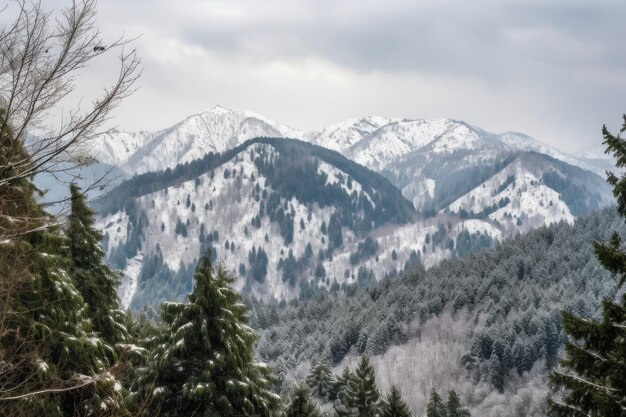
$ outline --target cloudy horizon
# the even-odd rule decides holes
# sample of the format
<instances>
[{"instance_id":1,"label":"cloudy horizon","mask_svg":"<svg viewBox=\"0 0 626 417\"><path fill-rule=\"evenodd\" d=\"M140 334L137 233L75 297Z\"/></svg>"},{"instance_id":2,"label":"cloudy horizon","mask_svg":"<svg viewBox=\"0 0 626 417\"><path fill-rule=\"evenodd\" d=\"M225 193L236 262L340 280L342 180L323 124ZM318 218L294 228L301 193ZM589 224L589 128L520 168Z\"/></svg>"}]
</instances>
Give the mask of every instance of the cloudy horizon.
<instances>
[{"instance_id":1,"label":"cloudy horizon","mask_svg":"<svg viewBox=\"0 0 626 417\"><path fill-rule=\"evenodd\" d=\"M261 3L244 0L214 1L188 0L174 4L165 0L124 2L120 0L99 1L97 22L106 40L124 33L127 38L139 37L133 42L143 62L142 87L116 110L114 122L121 130L158 130L215 105L258 113L278 122L302 130L315 130L345 119L372 115L407 118L455 118L493 132L520 131L569 153L600 144L602 123L616 129L626 108L626 28L621 19L626 13L626 2L610 1L588 2L557 1L499 2L480 1L474 2L341 1L293 2L270 0ZM93 91L115 70L113 61L85 70L80 91ZM65 2L56 0L50 3L59 8Z\"/></svg>"}]
</instances>

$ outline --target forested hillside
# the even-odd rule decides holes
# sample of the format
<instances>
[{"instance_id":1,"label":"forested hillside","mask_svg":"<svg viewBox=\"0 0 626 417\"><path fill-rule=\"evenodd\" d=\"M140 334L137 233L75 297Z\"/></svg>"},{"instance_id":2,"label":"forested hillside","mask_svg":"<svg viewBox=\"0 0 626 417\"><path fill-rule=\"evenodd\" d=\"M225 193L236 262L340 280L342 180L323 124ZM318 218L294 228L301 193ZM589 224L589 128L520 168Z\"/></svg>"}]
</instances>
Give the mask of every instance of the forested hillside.
<instances>
[{"instance_id":1,"label":"forested hillside","mask_svg":"<svg viewBox=\"0 0 626 417\"><path fill-rule=\"evenodd\" d=\"M191 290L191 275L200 256L210 247L214 261L223 263L237 278L236 289L262 299L307 298L320 287L336 293L343 284L355 282L363 284L421 261L427 263L455 254L462 255L490 245L502 236L498 226L485 219L463 219L454 215L444 215L436 219L421 219L409 201L384 177L347 159L336 152L304 142L284 139L257 138L223 154L209 154L204 158L160 172L143 174L121 184L95 203L102 215L98 223L103 229L105 251L110 262L125 273L120 293L123 305L137 309L166 300L181 299Z\"/></svg>"},{"instance_id":2,"label":"forested hillside","mask_svg":"<svg viewBox=\"0 0 626 417\"><path fill-rule=\"evenodd\" d=\"M283 378L301 374L300 364L324 360L335 366L343 366L347 358L357 355L382 356L391 346L405 366L420 367L420 361L436 352L421 352L419 358L401 352L404 346L408 351L439 318L455 317L467 326L453 336L466 340L457 358L451 358L469 379L488 384L495 391L513 394L517 389L512 376L527 374L536 364L543 372L554 365L564 340L561 309L586 317L597 316L602 298L615 296L615 282L594 257L591 242L608 240L615 229L623 236L626 232L623 221L611 207L579 220L573 225L562 223L545 227L500 243L493 249L485 250L462 259L447 260L428 270L418 267L396 278L389 278L365 288L350 287L337 298L325 293L317 294L312 300L271 305L252 303L252 325L261 330L257 350L262 358L272 364ZM438 345L429 347L446 351L456 344L456 340L443 338ZM419 376L412 376L412 383L426 384ZM480 408L482 398L476 398L472 407Z\"/></svg>"}]
</instances>

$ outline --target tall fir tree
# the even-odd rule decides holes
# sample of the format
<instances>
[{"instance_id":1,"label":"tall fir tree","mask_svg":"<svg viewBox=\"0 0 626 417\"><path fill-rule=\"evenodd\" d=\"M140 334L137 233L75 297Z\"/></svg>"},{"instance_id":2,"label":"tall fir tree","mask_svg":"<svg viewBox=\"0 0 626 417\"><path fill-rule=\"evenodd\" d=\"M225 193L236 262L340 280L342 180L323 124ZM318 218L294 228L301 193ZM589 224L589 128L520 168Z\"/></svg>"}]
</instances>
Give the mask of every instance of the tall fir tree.
<instances>
[{"instance_id":1,"label":"tall fir tree","mask_svg":"<svg viewBox=\"0 0 626 417\"><path fill-rule=\"evenodd\" d=\"M60 416L75 415L86 416L125 416L124 391L120 383L109 371L113 365L109 360L112 348L94 334L85 303L67 271L69 261L66 250L68 242L50 217L36 201L38 191L30 179L19 176L19 168L28 165L29 156L21 142L13 139L11 129L5 125L0 131L0 226L3 238L0 247L0 293L1 299L0 342L3 370L0 374L0 407L7 416Z\"/></svg>"},{"instance_id":2,"label":"tall fir tree","mask_svg":"<svg viewBox=\"0 0 626 417\"><path fill-rule=\"evenodd\" d=\"M504 384L504 371L502 367L498 356L494 350L491 355L488 364L488 373L489 381L499 392L503 392Z\"/></svg>"},{"instance_id":3,"label":"tall fir tree","mask_svg":"<svg viewBox=\"0 0 626 417\"><path fill-rule=\"evenodd\" d=\"M320 398L330 398L334 392L335 380L334 376L327 362L323 360L319 360L312 368L306 380L314 395Z\"/></svg>"},{"instance_id":4,"label":"tall fir tree","mask_svg":"<svg viewBox=\"0 0 626 417\"><path fill-rule=\"evenodd\" d=\"M256 336L253 330L247 326L246 308L239 293L230 288L235 279L220 266L214 274L208 252L200 261L194 275L195 286L186 303L163 303L162 308L162 318L169 327L160 345L156 347L145 373L140 378L140 397L152 396L152 410L163 417L186 415L209 417L240 417L249 416L262 417L269 416L278 407L278 397L270 391L272 382L269 369L264 365L254 361L253 346Z\"/></svg>"},{"instance_id":5,"label":"tall fir tree","mask_svg":"<svg viewBox=\"0 0 626 417\"><path fill-rule=\"evenodd\" d=\"M93 323L93 328L106 341L111 344L124 342L127 338L127 331L123 324L124 318L123 312L119 310L118 300L116 291L120 281L120 275L103 262L104 253L100 246L102 239L101 233L94 228L94 212L88 207L85 196L77 184L70 184L71 198L71 210L66 234L69 240L69 247L72 261L69 271L74 282L88 306L89 315Z\"/></svg>"},{"instance_id":6,"label":"tall fir tree","mask_svg":"<svg viewBox=\"0 0 626 417\"><path fill-rule=\"evenodd\" d=\"M432 389L430 398L429 402L427 406L427 417L446 417L446 408L442 399L440 395L436 391L435 389Z\"/></svg>"},{"instance_id":7,"label":"tall fir tree","mask_svg":"<svg viewBox=\"0 0 626 417\"><path fill-rule=\"evenodd\" d=\"M308 388L302 384L301 386L297 387L285 412L285 417L322 417L315 403L311 400Z\"/></svg>"},{"instance_id":8,"label":"tall fir tree","mask_svg":"<svg viewBox=\"0 0 626 417\"><path fill-rule=\"evenodd\" d=\"M402 398L401 394L398 388L394 385L392 385L391 389L381 407L380 417L411 417L411 413L407 404Z\"/></svg>"},{"instance_id":9,"label":"tall fir tree","mask_svg":"<svg viewBox=\"0 0 626 417\"><path fill-rule=\"evenodd\" d=\"M346 366L343 370L341 375L337 377L333 389L333 394L339 401L342 404L346 402L345 397L348 384L351 379L354 378L354 375L350 369Z\"/></svg>"},{"instance_id":10,"label":"tall fir tree","mask_svg":"<svg viewBox=\"0 0 626 417\"><path fill-rule=\"evenodd\" d=\"M349 379L343 390L343 395L340 396L340 406L336 408L337 414L341 417L374 417L378 416L380 409L380 394L376 384L374 369L371 365L368 358L363 355L354 373Z\"/></svg>"},{"instance_id":11,"label":"tall fir tree","mask_svg":"<svg viewBox=\"0 0 626 417\"><path fill-rule=\"evenodd\" d=\"M446 404L446 417L471 417L470 411L462 406L460 399L458 395L455 390L450 390L448 396L448 400Z\"/></svg>"},{"instance_id":12,"label":"tall fir tree","mask_svg":"<svg viewBox=\"0 0 626 417\"><path fill-rule=\"evenodd\" d=\"M584 416L613 417L626 416L626 293L622 292L617 301L607 298L602 301L602 315L600 319L586 319L569 312L564 312L564 329L569 338L565 345L565 356L560 363L560 367L553 370L550 375L551 386L557 391L556 397L548 398L548 403L555 416ZM622 247L621 237L616 232L607 243L594 242L595 253L600 263L618 279L616 294L620 294L620 289L626 278L626 253ZM615 156L617 168L623 171L626 166L626 140L617 135L612 135L604 125L603 130L606 152ZM626 217L626 175L622 173L620 177L609 171L607 180L613 187L613 193L617 200L617 209L622 217ZM620 134L626 131L626 116L625 114Z\"/></svg>"}]
</instances>

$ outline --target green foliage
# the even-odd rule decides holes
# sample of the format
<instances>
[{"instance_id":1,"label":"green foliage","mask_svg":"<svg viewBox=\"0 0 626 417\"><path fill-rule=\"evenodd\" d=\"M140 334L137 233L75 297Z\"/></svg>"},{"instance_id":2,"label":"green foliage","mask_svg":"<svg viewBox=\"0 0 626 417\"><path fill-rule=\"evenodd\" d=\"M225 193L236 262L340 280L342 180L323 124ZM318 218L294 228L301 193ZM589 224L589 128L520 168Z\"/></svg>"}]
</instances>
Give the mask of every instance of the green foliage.
<instances>
[{"instance_id":1,"label":"green foliage","mask_svg":"<svg viewBox=\"0 0 626 417\"><path fill-rule=\"evenodd\" d=\"M377 417L380 409L380 394L376 385L374 370L367 357L362 357L353 375L349 377L343 388L339 397L340 401L340 405L336 409L337 414L342 417Z\"/></svg>"},{"instance_id":2,"label":"green foliage","mask_svg":"<svg viewBox=\"0 0 626 417\"><path fill-rule=\"evenodd\" d=\"M308 386L312 389L315 396L322 399L332 399L334 392L335 394L336 385L335 378L328 363L322 360L316 363L312 368L306 380Z\"/></svg>"},{"instance_id":3,"label":"green foliage","mask_svg":"<svg viewBox=\"0 0 626 417\"><path fill-rule=\"evenodd\" d=\"M446 417L472 417L468 409L462 407L460 400L457 394L454 390L450 390L448 396L448 400L446 404Z\"/></svg>"},{"instance_id":4,"label":"green foliage","mask_svg":"<svg viewBox=\"0 0 626 417\"><path fill-rule=\"evenodd\" d=\"M0 310L2 314L0 325L0 353L2 364L0 374L0 406L9 415L34 415L57 416L72 415L78 409L83 416L107 415L126 416L124 405L125 390L118 388L118 380L109 372L115 358L113 347L94 334L85 301L67 271L72 262L66 249L70 242L53 223L49 216L36 201L37 190L28 178L19 178L17 169L30 159L21 142L13 139L11 130L4 122L0 127L0 202L0 229L6 238L0 245Z\"/></svg>"},{"instance_id":5,"label":"green foliage","mask_svg":"<svg viewBox=\"0 0 626 417\"><path fill-rule=\"evenodd\" d=\"M382 404L381 408L380 417L412 417L408 406L402 398L400 391L395 385L392 385L391 389L385 400Z\"/></svg>"},{"instance_id":6,"label":"green foliage","mask_svg":"<svg viewBox=\"0 0 626 417\"><path fill-rule=\"evenodd\" d=\"M553 387L560 390L555 398L549 398L548 402L554 414L560 416L626 416L626 294L620 294L617 299L606 297L602 303L602 316L598 319L586 319L570 312L564 311L564 329L569 337L565 345L565 356L560 363L561 367L553 370L550 375L550 381ZM595 253L601 264L618 279L617 290L623 285L626 275L626 254L622 248L620 235L615 232L606 244L594 241ZM621 169L626 166L626 141L619 136L615 136L603 127L604 143L607 147L607 151L617 159L617 167ZM622 217L626 217L626 174L619 177L612 173L608 173L608 181L613 187L613 192L618 202L618 211ZM621 132L626 131L626 114Z\"/></svg>"},{"instance_id":7,"label":"green foliage","mask_svg":"<svg viewBox=\"0 0 626 417\"><path fill-rule=\"evenodd\" d=\"M194 276L195 285L186 303L163 303L161 315L169 330L162 337L161 343L155 348L146 372L141 378L140 395L153 398L152 408L163 416L191 415L214 416L269 416L277 405L277 398L270 392L271 380L268 368L254 361L252 347L256 334L247 326L246 309L239 294L230 287L235 280L220 266L214 274L209 255L205 255L200 261Z\"/></svg>"},{"instance_id":8,"label":"green foliage","mask_svg":"<svg viewBox=\"0 0 626 417\"><path fill-rule=\"evenodd\" d=\"M322 417L315 403L310 398L308 388L302 384L301 386L297 387L285 412L285 417Z\"/></svg>"},{"instance_id":9,"label":"green foliage","mask_svg":"<svg viewBox=\"0 0 626 417\"><path fill-rule=\"evenodd\" d=\"M431 392L430 400L427 406L427 417L446 417L446 408L444 403L442 399L438 393L437 393L434 388Z\"/></svg>"},{"instance_id":10,"label":"green foliage","mask_svg":"<svg viewBox=\"0 0 626 417\"><path fill-rule=\"evenodd\" d=\"M69 241L71 260L69 271L75 285L87 304L94 331L98 333L108 344L115 344L127 340L125 327L121 324L123 320L122 313L119 309L116 290L120 282L120 275L103 262L104 253L99 245L102 239L101 233L94 228L94 213L87 205L85 196L77 185L71 183L71 210L66 235Z\"/></svg>"}]
</instances>

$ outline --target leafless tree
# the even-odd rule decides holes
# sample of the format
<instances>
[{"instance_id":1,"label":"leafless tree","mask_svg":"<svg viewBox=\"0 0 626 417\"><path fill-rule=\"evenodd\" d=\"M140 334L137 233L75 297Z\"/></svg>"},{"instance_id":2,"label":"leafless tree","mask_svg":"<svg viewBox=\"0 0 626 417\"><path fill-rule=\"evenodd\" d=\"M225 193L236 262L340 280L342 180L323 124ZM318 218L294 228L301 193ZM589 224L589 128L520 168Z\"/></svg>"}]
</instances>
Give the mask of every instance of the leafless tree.
<instances>
[{"instance_id":1,"label":"leafless tree","mask_svg":"<svg viewBox=\"0 0 626 417\"><path fill-rule=\"evenodd\" d=\"M109 118L113 109L126 97L134 91L136 82L140 74L140 62L134 50L127 52L129 40L121 37L105 45L95 24L96 6L95 0L74 1L57 16L43 7L40 1L17 0L0 11L4 15L14 14L13 19L2 19L10 22L0 29L0 113L0 131L12 130L11 140L0 145L0 189L18 179L45 173L56 177L62 173L66 176L76 175L76 167L90 162L89 150L91 141ZM120 63L117 79L85 110L78 107L60 112L60 102L75 90L76 74L99 56L114 51L118 51ZM22 145L15 147L12 140ZM27 152L15 152L24 148Z\"/></svg>"}]
</instances>

